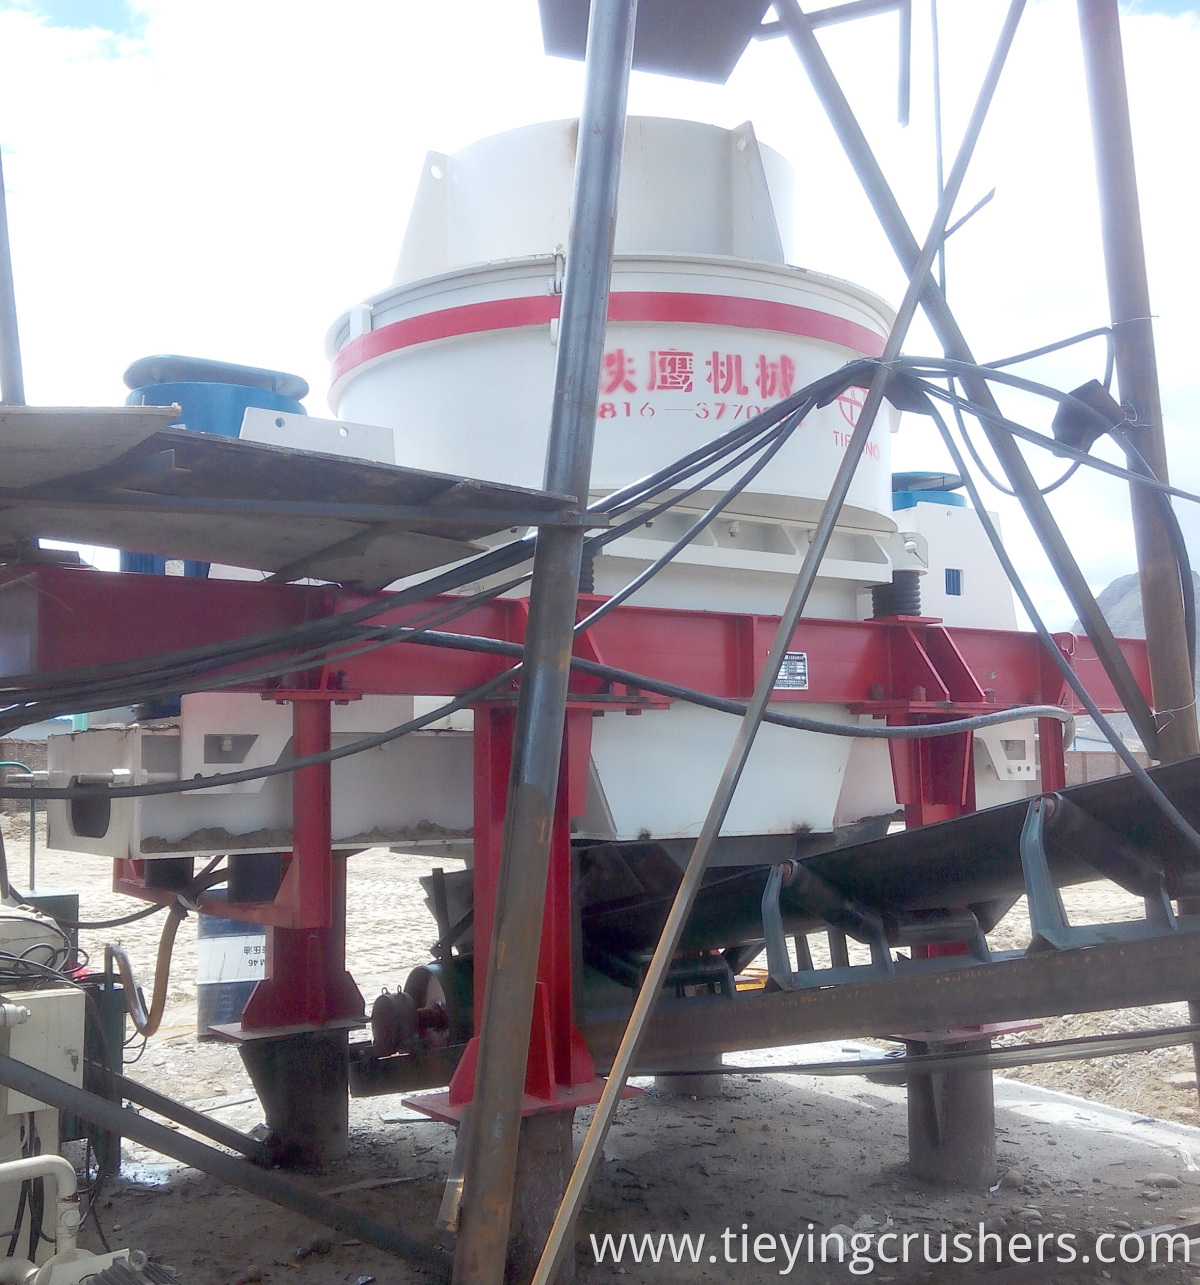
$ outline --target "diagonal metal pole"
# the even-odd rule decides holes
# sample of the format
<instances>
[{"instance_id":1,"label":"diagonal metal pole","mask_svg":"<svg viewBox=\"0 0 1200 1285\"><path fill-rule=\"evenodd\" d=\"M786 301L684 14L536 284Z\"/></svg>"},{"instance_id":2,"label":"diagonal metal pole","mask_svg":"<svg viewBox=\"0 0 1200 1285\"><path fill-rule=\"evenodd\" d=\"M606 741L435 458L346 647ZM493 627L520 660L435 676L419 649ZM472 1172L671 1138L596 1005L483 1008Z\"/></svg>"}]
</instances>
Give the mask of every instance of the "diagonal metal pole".
<instances>
[{"instance_id":1,"label":"diagonal metal pole","mask_svg":"<svg viewBox=\"0 0 1200 1285\"><path fill-rule=\"evenodd\" d=\"M1116 0L1078 0L1078 15L1091 117L1106 272L1115 344L1115 366L1122 400L1133 407L1133 433L1138 447L1160 480L1168 480L1167 461L1119 16ZM1200 752L1193 673L1186 634L1179 573L1163 509L1170 501L1134 484L1130 493L1151 680L1157 708L1167 716L1159 735L1162 761L1174 761ZM1200 899L1186 899L1179 904L1182 913L1200 913ZM1191 1022L1200 1021L1200 998L1188 999ZM1200 1042L1192 1045L1193 1062L1200 1076Z\"/></svg>"},{"instance_id":2,"label":"diagonal metal pole","mask_svg":"<svg viewBox=\"0 0 1200 1285\"><path fill-rule=\"evenodd\" d=\"M1115 364L1121 399L1133 408L1131 435L1160 480L1168 478L1161 405L1117 0L1078 0L1078 12L1091 116L1107 282L1115 343ZM1143 487L1132 485L1131 503L1150 670L1156 706L1163 718L1160 739L1162 761L1174 761L1200 752L1195 705L1194 677L1188 653L1178 566L1162 507L1170 502Z\"/></svg>"},{"instance_id":3,"label":"diagonal metal pole","mask_svg":"<svg viewBox=\"0 0 1200 1285\"><path fill-rule=\"evenodd\" d=\"M731 751L636 1000L552 1229L531 1285L550 1285L563 1257L578 1210L601 1157L607 1135L689 915L772 694L788 648L811 591L884 396L891 364L898 356L921 299L1007 57L1026 0L1013 0L953 167L924 244L913 267L909 283L852 434Z\"/></svg>"},{"instance_id":4,"label":"diagonal metal pole","mask_svg":"<svg viewBox=\"0 0 1200 1285\"><path fill-rule=\"evenodd\" d=\"M539 530L537 538L501 858L480 1032L474 1096L467 1129L462 1203L453 1278L457 1285L493 1285L503 1279L521 1126L521 1110L541 938L584 534L582 527ZM632 60L637 0L592 0L585 58L585 90L579 126L574 187L545 474L546 490L576 497L581 515L588 501L596 410L608 304L629 76Z\"/></svg>"},{"instance_id":5,"label":"diagonal metal pole","mask_svg":"<svg viewBox=\"0 0 1200 1285\"><path fill-rule=\"evenodd\" d=\"M981 425L1055 571L1092 642L1108 676L1148 752L1158 758L1156 720L1115 641L1111 631L1017 445L1007 433L983 419ZM903 268L911 274L919 256L919 246L815 36L811 24L795 0L776 0L775 11L805 70ZM973 355L941 290L931 278L924 288L922 305L947 355L975 365ZM1000 413L988 383L981 377L963 377L970 398L987 409Z\"/></svg>"},{"instance_id":6,"label":"diagonal metal pole","mask_svg":"<svg viewBox=\"0 0 1200 1285\"><path fill-rule=\"evenodd\" d=\"M24 405L25 398L12 267L2 163L0 157L0 404Z\"/></svg>"}]
</instances>

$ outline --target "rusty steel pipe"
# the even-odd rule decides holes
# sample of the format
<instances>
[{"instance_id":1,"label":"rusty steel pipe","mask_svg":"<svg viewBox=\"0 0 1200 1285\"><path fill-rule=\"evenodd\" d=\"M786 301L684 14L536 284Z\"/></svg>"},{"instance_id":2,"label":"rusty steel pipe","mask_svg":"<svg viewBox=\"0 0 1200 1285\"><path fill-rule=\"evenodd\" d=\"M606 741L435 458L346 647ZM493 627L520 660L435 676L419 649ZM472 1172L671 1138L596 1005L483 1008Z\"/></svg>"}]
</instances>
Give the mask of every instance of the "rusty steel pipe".
<instances>
[{"instance_id":1,"label":"rusty steel pipe","mask_svg":"<svg viewBox=\"0 0 1200 1285\"><path fill-rule=\"evenodd\" d=\"M538 531L503 840L479 1039L475 1092L468 1125L459 1230L454 1267L455 1285L492 1285L504 1275L521 1125L521 1108L539 957L584 534L583 526ZM606 323L637 0L592 0L585 58L585 76L544 485L546 490L575 497L581 514L588 502L595 421Z\"/></svg>"},{"instance_id":2,"label":"rusty steel pipe","mask_svg":"<svg viewBox=\"0 0 1200 1285\"><path fill-rule=\"evenodd\" d=\"M1114 339L1115 365L1121 400L1133 412L1129 435L1160 481L1168 481L1167 463L1118 8L1115 0L1077 0L1092 128L1105 266ZM1193 676L1185 635L1183 608L1176 557L1158 497L1143 486L1130 485L1131 503L1152 686L1160 722L1158 758L1168 763L1200 752Z\"/></svg>"},{"instance_id":3,"label":"rusty steel pipe","mask_svg":"<svg viewBox=\"0 0 1200 1285\"><path fill-rule=\"evenodd\" d=\"M1157 757L1157 724L1074 557L1032 475L1028 465L1012 437L983 418L979 424L1017 494L1025 512L1145 747ZM777 0L776 12L904 270L911 274L921 253L918 243L813 32L812 25L794 0ZM968 344L936 281L928 274L920 302L948 357L975 364ZM972 400L998 414L998 407L985 378L965 376L963 381Z\"/></svg>"}]
</instances>

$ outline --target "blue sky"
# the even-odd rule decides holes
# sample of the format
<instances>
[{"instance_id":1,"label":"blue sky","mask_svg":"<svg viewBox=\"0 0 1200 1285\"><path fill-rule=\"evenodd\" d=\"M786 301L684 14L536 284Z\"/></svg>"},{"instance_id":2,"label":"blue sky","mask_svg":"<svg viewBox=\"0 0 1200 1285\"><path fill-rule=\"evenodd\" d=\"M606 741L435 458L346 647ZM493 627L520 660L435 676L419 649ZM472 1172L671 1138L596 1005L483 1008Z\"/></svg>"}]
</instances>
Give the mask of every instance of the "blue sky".
<instances>
[{"instance_id":1,"label":"blue sky","mask_svg":"<svg viewBox=\"0 0 1200 1285\"><path fill-rule=\"evenodd\" d=\"M127 37L137 37L145 31L146 15L136 6L125 0L0 0L0 9L21 10L42 20L47 26L73 30L96 29Z\"/></svg>"},{"instance_id":2,"label":"blue sky","mask_svg":"<svg viewBox=\"0 0 1200 1285\"><path fill-rule=\"evenodd\" d=\"M28 395L44 405L119 402L125 366L149 352L184 352L296 371L312 384L311 413L326 414L324 332L343 309L389 283L424 152L451 151L499 129L577 114L582 85L580 66L542 55L536 0L462 0L452 7L411 0L136 0L0 0L0 126ZM996 198L949 243L950 299L975 350L985 360L1087 329L1108 320L1075 0L1030 0L997 100L964 188L962 210L995 186ZM1164 403L1175 479L1200 490L1200 455L1192 445L1200 392L1199 253L1194 232L1193 166L1200 115L1200 0L1138 0L1123 7L1125 43ZM752 119L759 137L802 169L805 188L798 228L802 265L855 280L897 303L904 279L789 49L773 42L753 45L725 87L634 74L630 111L703 120L730 127ZM822 32L822 41L916 231L922 236L934 206L927 0L915 0L913 122L906 131L895 124L895 19L891 15ZM1128 508L1121 485L1087 479L1051 497L1096 588L1134 567ZM1005 9L1004 0L940 0L948 151L954 150ZM1072 615L1011 504L996 496L1009 543L1056 624L1068 625ZM937 446L919 424L907 425L894 444L896 468L943 467ZM1098 373L1095 347L1040 364L1038 372L1068 388ZM908 350L933 351L931 334L919 325Z\"/></svg>"}]
</instances>

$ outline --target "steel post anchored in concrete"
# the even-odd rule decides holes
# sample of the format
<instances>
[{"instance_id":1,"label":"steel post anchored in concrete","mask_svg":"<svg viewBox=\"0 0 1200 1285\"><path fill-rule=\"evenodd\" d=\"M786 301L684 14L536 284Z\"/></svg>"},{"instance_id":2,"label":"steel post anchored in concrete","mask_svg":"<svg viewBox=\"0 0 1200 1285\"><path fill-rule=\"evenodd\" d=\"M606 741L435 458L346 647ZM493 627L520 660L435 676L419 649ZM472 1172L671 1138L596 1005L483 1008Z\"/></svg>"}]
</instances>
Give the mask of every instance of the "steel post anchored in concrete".
<instances>
[{"instance_id":1,"label":"steel post anchored in concrete","mask_svg":"<svg viewBox=\"0 0 1200 1285\"><path fill-rule=\"evenodd\" d=\"M606 1087L596 1110L532 1285L549 1285L566 1253L575 1217L603 1152L604 1142L632 1069L718 837L776 685L780 670L815 580L884 396L892 362L898 357L920 301L1005 62L1026 0L1013 0L956 159L924 245L911 268L909 283L845 452L756 685L654 953L646 971L629 1022L613 1060Z\"/></svg>"},{"instance_id":2,"label":"steel post anchored in concrete","mask_svg":"<svg viewBox=\"0 0 1200 1285\"><path fill-rule=\"evenodd\" d=\"M1119 19L1116 0L1077 0L1091 116L1106 271L1118 385L1123 403L1132 410L1129 436L1159 479L1169 481ZM1164 508L1171 501L1135 484L1130 494L1154 703L1159 715L1159 757L1168 763L1200 752L1195 703L1195 679L1186 634L1179 570ZM1191 1021L1200 1021L1200 1004L1194 996L1188 1001ZM1200 902L1192 899L1180 904L1184 912L1200 912ZM1193 1058L1200 1078L1200 1046L1193 1044Z\"/></svg>"},{"instance_id":3,"label":"steel post anchored in concrete","mask_svg":"<svg viewBox=\"0 0 1200 1285\"><path fill-rule=\"evenodd\" d=\"M476 1090L470 1115L454 1280L460 1285L493 1285L503 1277L518 1160L522 1093L526 1070L555 810L583 538L583 527L538 533L502 853L479 1035ZM592 0L588 30L585 75L545 477L546 489L576 497L581 512L588 500L595 419L606 323L629 76L633 52L637 0Z\"/></svg>"},{"instance_id":4,"label":"steel post anchored in concrete","mask_svg":"<svg viewBox=\"0 0 1200 1285\"><path fill-rule=\"evenodd\" d=\"M981 417L980 424L1017 495L1032 526L1149 753L1157 758L1157 726L1148 704L1118 649L1115 639L1020 450L1008 433ZM776 12L905 272L911 273L919 258L920 248L844 94L815 37L812 25L794 0L776 0ZM974 364L970 348L937 283L927 273L921 303L948 357ZM988 383L980 376L964 376L963 382L972 399L989 412L1000 413Z\"/></svg>"},{"instance_id":5,"label":"steel post anchored in concrete","mask_svg":"<svg viewBox=\"0 0 1200 1285\"><path fill-rule=\"evenodd\" d=\"M974 1188L992 1184L996 1168L995 1117L992 1069L986 1067L907 1075L907 1102L909 1171L918 1178ZM941 1046L919 1041L906 1041L906 1052L912 1056L934 1051ZM971 1051L990 1051L991 1039L986 1037L956 1046Z\"/></svg>"},{"instance_id":6,"label":"steel post anchored in concrete","mask_svg":"<svg viewBox=\"0 0 1200 1285\"><path fill-rule=\"evenodd\" d=\"M1114 338L1115 366L1120 394L1132 421L1126 432L1160 480L1168 481L1168 472L1118 11L1116 0L1079 0L1078 8L1092 125L1107 281ZM1195 705L1194 677L1187 647L1178 563L1163 507L1171 501L1136 483L1131 486L1131 503L1154 700L1159 720L1159 759L1168 763L1200 752Z\"/></svg>"}]
</instances>

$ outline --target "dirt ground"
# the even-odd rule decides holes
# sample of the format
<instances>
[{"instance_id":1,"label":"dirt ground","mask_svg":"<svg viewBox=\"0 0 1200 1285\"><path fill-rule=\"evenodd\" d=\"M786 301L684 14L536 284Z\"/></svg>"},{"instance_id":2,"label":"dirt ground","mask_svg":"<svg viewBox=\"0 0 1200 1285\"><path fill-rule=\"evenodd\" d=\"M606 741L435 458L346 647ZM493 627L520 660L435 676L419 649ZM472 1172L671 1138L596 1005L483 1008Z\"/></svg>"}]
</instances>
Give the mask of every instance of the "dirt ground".
<instances>
[{"instance_id":1,"label":"dirt ground","mask_svg":"<svg viewBox=\"0 0 1200 1285\"><path fill-rule=\"evenodd\" d=\"M1200 1219L1200 1129L1190 1052L1176 1049L1012 1071L997 1087L1000 1168L1012 1181L992 1194L935 1191L907 1177L904 1090L856 1078L728 1077L722 1097L699 1101L649 1092L623 1107L581 1220L577 1261L579 1280L774 1281L786 1272L753 1261L686 1264L597 1264L589 1235L705 1232L710 1242L730 1228L736 1257L742 1230L818 1234L839 1226L941 1233L999 1219L1012 1232L1111 1230L1117 1237L1139 1227ZM333 1285L420 1281L425 1278L393 1259L126 1142L124 1172L102 1195L95 1216L112 1246L139 1247L178 1269L181 1281L212 1285L259 1279ZM352 1101L350 1158L296 1179L444 1251L448 1264L454 1246L433 1226L454 1144L451 1128L413 1116L395 1096ZM258 1124L262 1114L234 1047L196 1041L196 920L188 918L178 935L163 1027L142 1051L135 1040L127 1050L131 1076L242 1129ZM350 858L348 964L368 1002L425 959L436 933L417 880L434 862L375 849ZM70 889L80 892L82 919L128 914L134 903L109 891L110 868L103 860L47 851L39 835L37 890ZM1054 1019L1028 1038L1040 1039L1171 1024L1187 1019L1180 1005ZM162 919L154 917L112 932L82 932L81 943L99 963L106 939L122 942L148 988ZM1101 884L1064 894L1073 922L1136 916L1141 904ZM1118 1264L1073 1271L1069 1280L1200 1280L1200 1269ZM4 829L12 882L26 884L27 818L5 816ZM858 1043L746 1056L748 1062L814 1060L869 1050ZM1028 943L1028 922L1019 906L990 938L994 948L1018 948ZM875 1265L876 1279L965 1280L966 1268L885 1269ZM1042 1094L1040 1085L1124 1110L1091 1118L1083 1101L1060 1118L1063 1100ZM800 1261L786 1279L835 1280L862 1273ZM1175 1182L1158 1189L1139 1180L1159 1171ZM101 1248L91 1219L80 1244ZM576 1120L577 1143L591 1113L582 1110Z\"/></svg>"}]
</instances>

